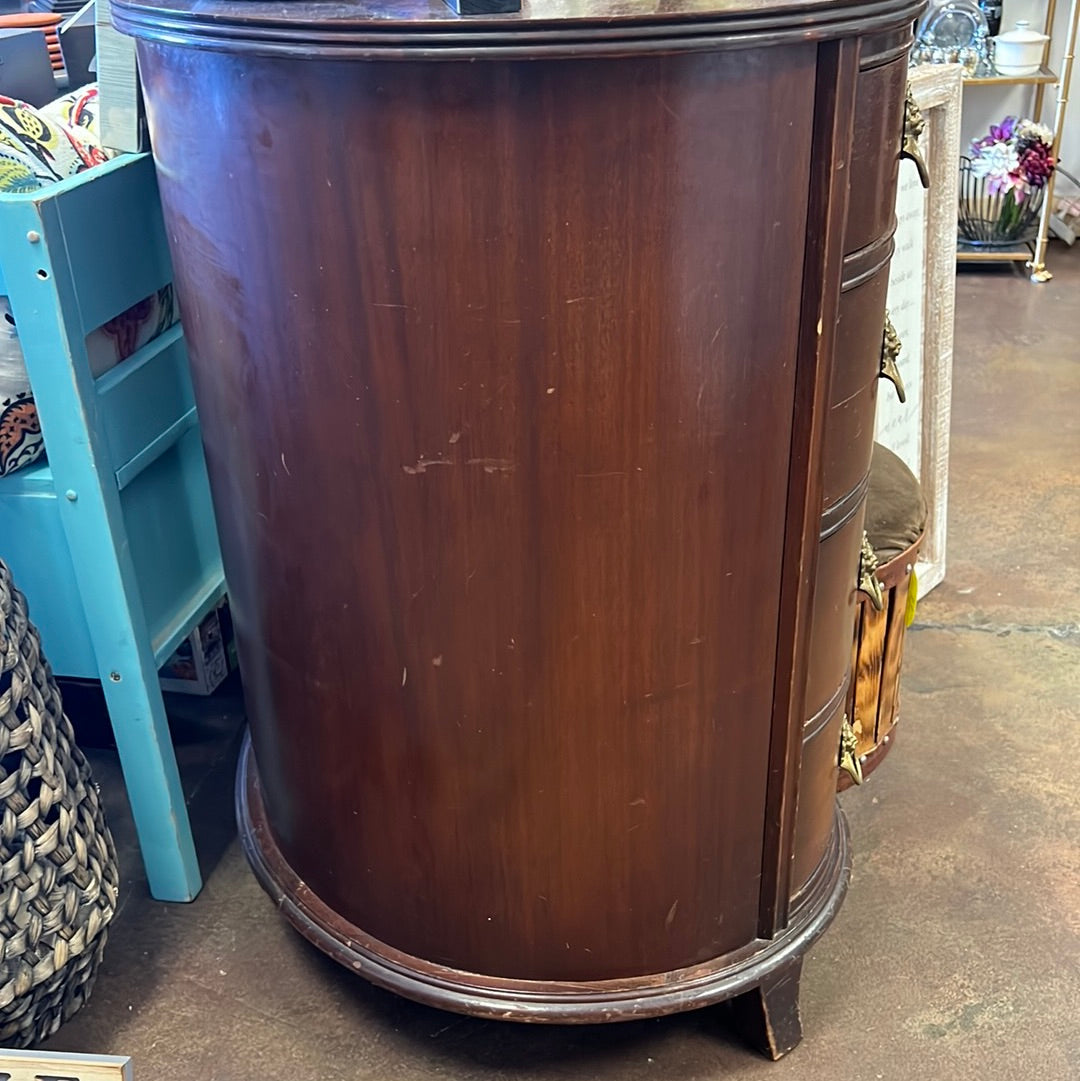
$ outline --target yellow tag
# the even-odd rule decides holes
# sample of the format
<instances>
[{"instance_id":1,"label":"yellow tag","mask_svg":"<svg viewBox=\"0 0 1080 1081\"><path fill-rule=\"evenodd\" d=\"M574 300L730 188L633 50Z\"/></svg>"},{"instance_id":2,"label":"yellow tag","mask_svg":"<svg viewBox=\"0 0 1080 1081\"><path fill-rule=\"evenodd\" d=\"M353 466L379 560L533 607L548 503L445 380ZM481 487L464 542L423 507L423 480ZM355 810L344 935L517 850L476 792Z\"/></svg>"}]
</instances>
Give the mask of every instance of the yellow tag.
<instances>
[{"instance_id":1,"label":"yellow tag","mask_svg":"<svg viewBox=\"0 0 1080 1081\"><path fill-rule=\"evenodd\" d=\"M913 623L916 611L917 603L917 591L918 587L917 576L913 568L910 575L908 591L905 610L905 627L909 627Z\"/></svg>"}]
</instances>

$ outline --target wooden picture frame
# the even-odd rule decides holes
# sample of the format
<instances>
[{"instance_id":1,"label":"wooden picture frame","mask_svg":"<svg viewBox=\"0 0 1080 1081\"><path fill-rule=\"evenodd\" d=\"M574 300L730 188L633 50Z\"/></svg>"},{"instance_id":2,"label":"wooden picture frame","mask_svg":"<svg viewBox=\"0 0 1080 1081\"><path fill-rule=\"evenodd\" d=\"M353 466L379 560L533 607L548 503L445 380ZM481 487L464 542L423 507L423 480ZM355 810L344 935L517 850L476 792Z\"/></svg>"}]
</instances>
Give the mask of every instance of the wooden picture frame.
<instances>
[{"instance_id":1,"label":"wooden picture frame","mask_svg":"<svg viewBox=\"0 0 1080 1081\"><path fill-rule=\"evenodd\" d=\"M0 1078L4 1081L45 1081L55 1078L65 1081L132 1081L133 1076L129 1057L38 1052L33 1051L0 1050Z\"/></svg>"},{"instance_id":2,"label":"wooden picture frame","mask_svg":"<svg viewBox=\"0 0 1080 1081\"><path fill-rule=\"evenodd\" d=\"M913 162L902 160L897 205L896 249L890 275L888 304L891 318L904 346L898 362L907 390L907 404L899 404L890 386L882 384L879 392L876 438L900 456L919 479L929 510L926 533L916 571L920 598L944 579L946 568L948 465L954 328L956 227L962 82L960 65L924 65L910 70L909 82L926 124L920 143L931 178L930 190L923 192Z\"/></svg>"}]
</instances>

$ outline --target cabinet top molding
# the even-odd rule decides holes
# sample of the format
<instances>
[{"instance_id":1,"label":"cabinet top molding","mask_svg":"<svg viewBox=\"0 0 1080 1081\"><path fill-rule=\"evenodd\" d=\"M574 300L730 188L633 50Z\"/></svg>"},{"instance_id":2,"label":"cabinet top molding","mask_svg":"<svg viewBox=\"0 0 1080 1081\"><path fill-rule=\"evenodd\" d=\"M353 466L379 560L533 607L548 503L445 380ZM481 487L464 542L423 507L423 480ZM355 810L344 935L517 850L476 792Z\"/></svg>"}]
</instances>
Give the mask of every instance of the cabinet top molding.
<instances>
[{"instance_id":1,"label":"cabinet top molding","mask_svg":"<svg viewBox=\"0 0 1080 1081\"><path fill-rule=\"evenodd\" d=\"M114 24L124 33L167 44L292 57L404 60L532 58L612 56L754 47L868 34L912 23L926 4L923 0L645 0L522 0L521 11L499 14L458 15L444 0L295 0L285 3L262 0L112 0Z\"/></svg>"}]
</instances>

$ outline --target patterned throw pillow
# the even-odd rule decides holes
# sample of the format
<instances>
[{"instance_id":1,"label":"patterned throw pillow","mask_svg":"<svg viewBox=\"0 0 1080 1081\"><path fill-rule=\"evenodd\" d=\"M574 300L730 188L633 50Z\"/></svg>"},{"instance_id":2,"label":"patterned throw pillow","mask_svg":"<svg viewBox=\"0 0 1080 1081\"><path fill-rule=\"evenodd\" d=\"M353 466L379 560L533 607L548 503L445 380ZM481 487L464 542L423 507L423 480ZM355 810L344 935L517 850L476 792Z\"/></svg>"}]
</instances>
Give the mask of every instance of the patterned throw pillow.
<instances>
[{"instance_id":1,"label":"patterned throw pillow","mask_svg":"<svg viewBox=\"0 0 1080 1081\"><path fill-rule=\"evenodd\" d=\"M28 192L91 168L113 155L100 147L97 131L97 88L93 84L68 94L40 109L0 95L0 191ZM10 307L6 297L0 297L0 477L37 460L44 452L41 429Z\"/></svg>"},{"instance_id":2,"label":"patterned throw pillow","mask_svg":"<svg viewBox=\"0 0 1080 1081\"><path fill-rule=\"evenodd\" d=\"M115 156L116 152L101 148L99 129L99 106L98 89L96 84L89 84L62 96L38 110L41 115L62 125L80 141L87 146L101 150L102 158Z\"/></svg>"},{"instance_id":3,"label":"patterned throw pillow","mask_svg":"<svg viewBox=\"0 0 1080 1081\"><path fill-rule=\"evenodd\" d=\"M105 152L90 139L82 138L46 109L36 109L26 103L0 95L0 190L22 192L35 190L42 186L75 174L107 160ZM92 113L88 104L82 111L89 120ZM78 122L80 115L77 111L75 117ZM62 104L58 112L63 115Z\"/></svg>"},{"instance_id":4,"label":"patterned throw pillow","mask_svg":"<svg viewBox=\"0 0 1080 1081\"><path fill-rule=\"evenodd\" d=\"M32 398L13 318L5 298L0 297L0 477L36 460L44 450L38 412Z\"/></svg>"}]
</instances>

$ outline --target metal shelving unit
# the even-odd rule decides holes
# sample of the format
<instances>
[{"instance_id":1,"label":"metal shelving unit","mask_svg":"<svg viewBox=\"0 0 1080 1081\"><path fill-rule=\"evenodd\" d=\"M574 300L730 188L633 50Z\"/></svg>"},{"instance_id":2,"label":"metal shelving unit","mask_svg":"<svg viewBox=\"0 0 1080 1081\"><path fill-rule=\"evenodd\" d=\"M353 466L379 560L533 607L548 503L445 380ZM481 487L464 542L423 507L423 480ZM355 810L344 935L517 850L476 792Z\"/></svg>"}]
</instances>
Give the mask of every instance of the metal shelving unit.
<instances>
[{"instance_id":1,"label":"metal shelving unit","mask_svg":"<svg viewBox=\"0 0 1080 1081\"><path fill-rule=\"evenodd\" d=\"M1043 86L1057 82L1059 76L1044 65L1037 74L1028 76L1006 76L998 75L985 77L967 76L962 79L965 86L978 85L1036 85ZM1041 108L1041 99L1038 104Z\"/></svg>"},{"instance_id":2,"label":"metal shelving unit","mask_svg":"<svg viewBox=\"0 0 1080 1081\"><path fill-rule=\"evenodd\" d=\"M1047 86L1056 86L1057 94L1054 122L1051 126L1053 133L1052 153L1057 160L1060 156L1060 144L1068 98L1080 11L1080 0L1071 0L1066 41L1060 77L1048 67L1053 26L1056 10L1056 0L1048 0L1044 32L1047 36L1042 65L1037 74L1020 77L1006 76L964 77L965 88L989 86L1032 86L1034 90L1031 115L1034 120L1041 122ZM1051 280L1052 274L1046 269L1045 260L1053 202L1055 173L1051 175L1047 185L1036 239L1032 242L1014 244L988 250L958 243L957 262L1025 262L1033 282L1042 283Z\"/></svg>"}]
</instances>

